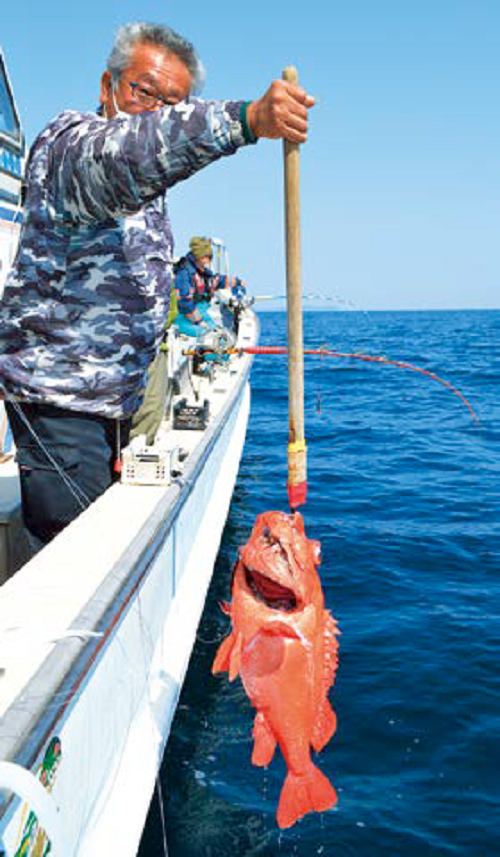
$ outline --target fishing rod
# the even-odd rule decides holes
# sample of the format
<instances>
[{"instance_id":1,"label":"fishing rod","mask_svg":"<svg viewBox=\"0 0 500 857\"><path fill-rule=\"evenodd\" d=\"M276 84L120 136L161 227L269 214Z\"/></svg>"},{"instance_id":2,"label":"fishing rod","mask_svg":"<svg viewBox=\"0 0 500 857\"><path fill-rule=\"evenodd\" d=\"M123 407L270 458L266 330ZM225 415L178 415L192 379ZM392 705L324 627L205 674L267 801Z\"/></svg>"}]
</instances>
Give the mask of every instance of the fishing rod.
<instances>
[{"instance_id":1,"label":"fishing rod","mask_svg":"<svg viewBox=\"0 0 500 857\"><path fill-rule=\"evenodd\" d=\"M434 380L455 394L467 408L475 422L479 424L479 418L473 407L461 391L448 381L431 371L405 361L390 359L384 356L367 354L362 352L341 352L322 347L317 349L303 349L303 354L306 355L358 360L374 364L390 366L415 372ZM267 355L276 356L289 354L286 346L253 346L224 348L219 351L215 345L205 345L201 344L194 348L184 350L184 354L203 356L205 354L232 354Z\"/></svg>"}]
</instances>

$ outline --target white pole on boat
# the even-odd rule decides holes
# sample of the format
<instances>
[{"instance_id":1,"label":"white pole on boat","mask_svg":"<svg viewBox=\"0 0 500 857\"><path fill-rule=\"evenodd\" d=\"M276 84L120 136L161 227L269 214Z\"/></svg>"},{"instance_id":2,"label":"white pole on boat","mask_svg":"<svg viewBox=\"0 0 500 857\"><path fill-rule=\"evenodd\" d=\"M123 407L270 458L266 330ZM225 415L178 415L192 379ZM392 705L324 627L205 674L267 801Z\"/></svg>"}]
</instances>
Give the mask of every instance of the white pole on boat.
<instances>
[{"instance_id":1,"label":"white pole on boat","mask_svg":"<svg viewBox=\"0 0 500 857\"><path fill-rule=\"evenodd\" d=\"M211 240L212 247L215 247L217 251L217 273L220 274L222 273L222 256L223 244L222 240L218 238L212 237Z\"/></svg>"},{"instance_id":2,"label":"white pole on boat","mask_svg":"<svg viewBox=\"0 0 500 857\"><path fill-rule=\"evenodd\" d=\"M229 253L226 247L225 250L225 263L226 285L227 289L231 289L230 274Z\"/></svg>"},{"instance_id":3,"label":"white pole on boat","mask_svg":"<svg viewBox=\"0 0 500 857\"><path fill-rule=\"evenodd\" d=\"M286 268L287 292L287 332L288 354L289 402L288 486L289 505L292 510L306 501L307 487L306 447L304 429L304 380L303 335L301 291L300 216L300 163L299 144L284 141L285 216ZM292 65L283 70L282 79L294 84L298 83L298 72Z\"/></svg>"}]
</instances>

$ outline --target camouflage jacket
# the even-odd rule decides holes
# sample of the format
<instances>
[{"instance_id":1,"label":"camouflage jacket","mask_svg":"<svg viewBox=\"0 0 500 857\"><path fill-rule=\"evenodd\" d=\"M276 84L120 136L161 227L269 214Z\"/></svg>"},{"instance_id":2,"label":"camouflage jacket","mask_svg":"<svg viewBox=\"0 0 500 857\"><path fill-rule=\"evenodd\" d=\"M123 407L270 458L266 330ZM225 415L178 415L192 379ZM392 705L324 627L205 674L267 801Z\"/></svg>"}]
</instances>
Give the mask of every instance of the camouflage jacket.
<instances>
[{"instance_id":1,"label":"camouflage jacket","mask_svg":"<svg viewBox=\"0 0 500 857\"><path fill-rule=\"evenodd\" d=\"M194 98L163 110L105 120L94 113L65 112L52 121L35 141L28 160L23 225L17 257L7 280L0 312L0 380L8 394L25 401L39 402L114 418L130 415L140 404L148 368L160 342L170 304L173 241L166 203L166 189L222 156L233 154L245 141L239 117L240 102L202 101Z\"/></svg>"}]
</instances>

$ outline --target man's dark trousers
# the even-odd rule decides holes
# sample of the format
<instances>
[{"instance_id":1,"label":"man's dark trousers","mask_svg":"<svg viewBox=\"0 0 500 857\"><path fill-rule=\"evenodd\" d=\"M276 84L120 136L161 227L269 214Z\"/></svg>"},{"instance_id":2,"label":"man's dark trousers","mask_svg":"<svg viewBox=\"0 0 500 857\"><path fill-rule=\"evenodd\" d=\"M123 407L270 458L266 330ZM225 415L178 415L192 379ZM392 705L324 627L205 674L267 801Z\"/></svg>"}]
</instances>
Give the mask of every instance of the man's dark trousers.
<instances>
[{"instance_id":1,"label":"man's dark trousers","mask_svg":"<svg viewBox=\"0 0 500 857\"><path fill-rule=\"evenodd\" d=\"M6 408L16 447L19 467L23 516L32 549L38 550L55 536L106 490L117 477L114 468L118 451L118 433L121 446L128 442L130 420L115 420L41 404L23 403L14 404L6 401Z\"/></svg>"}]
</instances>

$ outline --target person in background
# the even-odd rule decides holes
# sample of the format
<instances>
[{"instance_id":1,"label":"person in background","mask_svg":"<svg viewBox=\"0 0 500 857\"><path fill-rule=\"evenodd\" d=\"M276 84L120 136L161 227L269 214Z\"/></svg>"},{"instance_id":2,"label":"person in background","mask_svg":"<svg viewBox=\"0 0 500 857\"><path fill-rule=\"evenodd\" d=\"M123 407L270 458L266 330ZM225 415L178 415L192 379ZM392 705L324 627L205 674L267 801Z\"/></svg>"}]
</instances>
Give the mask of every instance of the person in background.
<instances>
[{"instance_id":1,"label":"person in background","mask_svg":"<svg viewBox=\"0 0 500 857\"><path fill-rule=\"evenodd\" d=\"M217 289L222 290L227 290L230 295L237 301L240 301L244 299L246 295L246 286L244 281L239 277L232 275L222 274L219 278L217 285Z\"/></svg>"},{"instance_id":2,"label":"person in background","mask_svg":"<svg viewBox=\"0 0 500 857\"><path fill-rule=\"evenodd\" d=\"M236 276L227 274L219 274L217 281L217 292L222 320L223 326L237 335L238 333L240 320L244 308L253 304L253 299L247 297L246 285L242 279Z\"/></svg>"},{"instance_id":3,"label":"person in background","mask_svg":"<svg viewBox=\"0 0 500 857\"><path fill-rule=\"evenodd\" d=\"M208 313L209 303L218 284L218 280L210 268L213 254L211 240L207 238L194 236L190 239L190 251L175 264L175 289L179 314L175 320L180 333L196 337L200 331L213 328L214 324Z\"/></svg>"},{"instance_id":4,"label":"person in background","mask_svg":"<svg viewBox=\"0 0 500 857\"><path fill-rule=\"evenodd\" d=\"M168 27L140 22L120 27L101 80L99 111L64 111L48 124L32 145L26 166L23 223L18 252L6 282L0 316L0 384L17 448L24 519L34 550L47 543L109 486L116 476L121 444L127 443L131 417L141 402L150 366L162 340L169 308L172 282L173 242L168 212L167 190L207 165L265 137L301 143L307 139L308 111L315 101L302 88L277 79L258 100L202 100L192 96L202 85L202 66L191 43Z\"/></svg>"},{"instance_id":5,"label":"person in background","mask_svg":"<svg viewBox=\"0 0 500 857\"><path fill-rule=\"evenodd\" d=\"M238 277L232 278L231 291L233 296L237 301L241 301L245 298L246 294L246 287L244 282Z\"/></svg>"}]
</instances>

